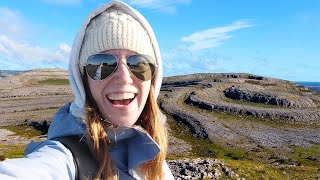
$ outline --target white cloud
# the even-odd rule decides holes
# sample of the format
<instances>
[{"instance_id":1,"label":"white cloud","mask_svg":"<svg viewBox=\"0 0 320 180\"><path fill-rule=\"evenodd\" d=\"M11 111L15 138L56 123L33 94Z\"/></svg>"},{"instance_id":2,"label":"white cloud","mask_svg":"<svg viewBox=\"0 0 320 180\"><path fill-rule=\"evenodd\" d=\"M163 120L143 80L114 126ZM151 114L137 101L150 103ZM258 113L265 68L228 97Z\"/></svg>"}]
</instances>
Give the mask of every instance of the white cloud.
<instances>
[{"instance_id":1,"label":"white cloud","mask_svg":"<svg viewBox=\"0 0 320 180\"><path fill-rule=\"evenodd\" d=\"M175 13L176 10L176 6L180 4L187 4L191 3L191 0L125 0L130 4L135 5L142 8L146 8L155 10L167 13Z\"/></svg>"},{"instance_id":2,"label":"white cloud","mask_svg":"<svg viewBox=\"0 0 320 180\"><path fill-rule=\"evenodd\" d=\"M195 32L188 36L181 38L181 41L184 42L191 43L191 45L187 48L191 51L194 51L203 49L212 48L216 47L220 45L226 40L231 38L233 37L227 33L237 30L254 26L250 21L246 20L240 20L235 22L231 24L226 26L213 28L196 32Z\"/></svg>"},{"instance_id":3,"label":"white cloud","mask_svg":"<svg viewBox=\"0 0 320 180\"><path fill-rule=\"evenodd\" d=\"M81 4L82 0L42 0L44 3L56 5L77 5Z\"/></svg>"},{"instance_id":4,"label":"white cloud","mask_svg":"<svg viewBox=\"0 0 320 180\"><path fill-rule=\"evenodd\" d=\"M61 43L59 46L59 48L62 52L66 54L70 54L71 50L71 47L65 43Z\"/></svg>"},{"instance_id":5,"label":"white cloud","mask_svg":"<svg viewBox=\"0 0 320 180\"><path fill-rule=\"evenodd\" d=\"M71 48L65 43L60 43L59 47L49 48L45 48L40 46L34 45L33 41L32 32L30 24L24 19L22 14L18 11L14 10L4 7L0 7L0 63L0 69L22 70L36 68L65 68L68 61Z\"/></svg>"},{"instance_id":6,"label":"white cloud","mask_svg":"<svg viewBox=\"0 0 320 180\"><path fill-rule=\"evenodd\" d=\"M2 61L7 61L14 65L15 64L21 64L32 65L37 66L37 64L41 65L48 64L67 64L71 48L66 44L61 42L60 46L54 49L49 49L25 43L23 43L13 40L8 37L4 35L0 35L0 64L6 64ZM8 69L4 67L0 67L0 69Z\"/></svg>"},{"instance_id":7,"label":"white cloud","mask_svg":"<svg viewBox=\"0 0 320 180\"><path fill-rule=\"evenodd\" d=\"M23 32L24 30L24 24L22 20L21 16L19 12L5 7L0 7L0 29L0 34L15 35L17 35Z\"/></svg>"}]
</instances>

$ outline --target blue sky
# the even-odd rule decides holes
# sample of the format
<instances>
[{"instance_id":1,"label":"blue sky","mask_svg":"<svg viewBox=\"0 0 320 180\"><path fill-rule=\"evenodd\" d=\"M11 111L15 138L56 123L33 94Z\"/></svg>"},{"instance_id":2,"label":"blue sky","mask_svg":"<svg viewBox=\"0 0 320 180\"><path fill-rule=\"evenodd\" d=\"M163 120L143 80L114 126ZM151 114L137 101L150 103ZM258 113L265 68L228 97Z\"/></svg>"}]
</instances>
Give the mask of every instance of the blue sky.
<instances>
[{"instance_id":1,"label":"blue sky","mask_svg":"<svg viewBox=\"0 0 320 180\"><path fill-rule=\"evenodd\" d=\"M148 19L156 34L163 58L164 74L166 76L208 72L216 73L225 72L233 72L248 73L295 81L320 81L320 0L262 0L258 1L250 0L128 0L124 1L139 11ZM0 0L0 70L27 70L37 68L67 68L69 54L75 36L87 15L94 9L107 1L89 0Z\"/></svg>"}]
</instances>

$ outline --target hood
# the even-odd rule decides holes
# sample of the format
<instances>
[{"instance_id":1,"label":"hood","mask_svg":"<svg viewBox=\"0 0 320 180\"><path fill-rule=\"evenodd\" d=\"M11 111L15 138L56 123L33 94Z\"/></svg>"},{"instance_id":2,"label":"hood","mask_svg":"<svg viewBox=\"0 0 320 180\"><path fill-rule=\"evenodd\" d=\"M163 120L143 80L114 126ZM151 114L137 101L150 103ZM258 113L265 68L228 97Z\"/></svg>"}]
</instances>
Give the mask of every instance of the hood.
<instances>
[{"instance_id":1,"label":"hood","mask_svg":"<svg viewBox=\"0 0 320 180\"><path fill-rule=\"evenodd\" d=\"M85 103L85 99L86 97L84 87L81 76L84 72L84 67L80 63L79 58L81 46L84 39L85 33L88 26L91 20L111 7L115 6L130 15L139 22L140 22L141 26L145 29L149 36L153 47L158 67L153 78L153 82L155 89L155 97L157 97L160 91L162 80L163 73L162 72L162 62L159 47L154 33L150 25L146 19L137 11L128 5L122 2L118 1L113 1L109 3L99 7L100 8L95 9L92 13L88 15L80 30L75 38L72 48L69 63L68 71L70 84L73 91L75 97L75 101L71 104L70 109L70 113L78 119L81 120L83 119L83 111Z\"/></svg>"}]
</instances>

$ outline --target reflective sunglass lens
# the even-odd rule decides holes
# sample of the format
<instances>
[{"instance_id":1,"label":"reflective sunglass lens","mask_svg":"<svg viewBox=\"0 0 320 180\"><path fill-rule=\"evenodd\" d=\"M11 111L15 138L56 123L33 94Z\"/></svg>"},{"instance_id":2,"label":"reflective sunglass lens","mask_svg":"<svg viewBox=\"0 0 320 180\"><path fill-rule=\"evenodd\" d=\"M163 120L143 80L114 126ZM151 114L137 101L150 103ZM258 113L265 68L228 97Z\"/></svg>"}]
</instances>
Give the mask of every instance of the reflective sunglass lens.
<instances>
[{"instance_id":1,"label":"reflective sunglass lens","mask_svg":"<svg viewBox=\"0 0 320 180\"><path fill-rule=\"evenodd\" d=\"M99 65L87 65L86 67L86 71L89 76L93 79L97 80L99 79L94 77Z\"/></svg>"},{"instance_id":2,"label":"reflective sunglass lens","mask_svg":"<svg viewBox=\"0 0 320 180\"><path fill-rule=\"evenodd\" d=\"M153 76L155 69L155 63L152 57L144 55L140 55L140 54L138 55L134 55L127 58L127 63L130 70L135 76L141 80L145 81L150 80Z\"/></svg>"},{"instance_id":3,"label":"reflective sunglass lens","mask_svg":"<svg viewBox=\"0 0 320 180\"><path fill-rule=\"evenodd\" d=\"M117 57L113 55L109 54L96 54L91 56L90 56L87 61L86 69L87 73L92 79L97 80L102 80L106 78L111 74L113 73L117 66Z\"/></svg>"}]
</instances>

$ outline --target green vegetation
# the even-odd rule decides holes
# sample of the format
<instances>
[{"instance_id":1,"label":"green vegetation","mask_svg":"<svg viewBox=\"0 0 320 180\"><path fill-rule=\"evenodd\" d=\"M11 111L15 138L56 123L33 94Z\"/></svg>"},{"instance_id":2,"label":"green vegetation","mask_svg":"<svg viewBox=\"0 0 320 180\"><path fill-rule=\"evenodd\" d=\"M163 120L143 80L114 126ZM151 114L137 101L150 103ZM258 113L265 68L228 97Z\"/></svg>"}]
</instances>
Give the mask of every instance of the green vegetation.
<instances>
[{"instance_id":1,"label":"green vegetation","mask_svg":"<svg viewBox=\"0 0 320 180\"><path fill-rule=\"evenodd\" d=\"M287 128L285 127L292 128L306 128L304 127L313 128L319 128L320 126L320 125L314 124L309 125L299 124L292 124L286 123L283 119L273 118L275 119L268 118L258 119L251 116L240 115L227 113L223 112L214 111L202 110L208 112L214 116L227 122L230 121L238 121L238 123L240 123L244 121L252 122L253 123L257 123L271 127L279 128L280 127Z\"/></svg>"},{"instance_id":2,"label":"green vegetation","mask_svg":"<svg viewBox=\"0 0 320 180\"><path fill-rule=\"evenodd\" d=\"M54 78L51 78L43 80L37 82L37 85L69 85L69 81L68 79Z\"/></svg>"},{"instance_id":3,"label":"green vegetation","mask_svg":"<svg viewBox=\"0 0 320 180\"><path fill-rule=\"evenodd\" d=\"M221 120L227 122L234 121L232 122L236 121L239 123L246 121L250 122L257 123L271 127L279 128L280 127L299 128L306 127L307 125L299 124L289 124L283 123L283 120L279 119L269 119L271 118L258 119L250 116L238 115L221 112L215 111L210 111L204 110ZM308 125L309 129L310 128L318 128L318 126L316 125Z\"/></svg>"},{"instance_id":4,"label":"green vegetation","mask_svg":"<svg viewBox=\"0 0 320 180\"><path fill-rule=\"evenodd\" d=\"M0 144L0 161L5 159L6 158L12 159L13 158L19 158L23 157L24 151L24 150L26 146L25 144ZM30 139L38 136L41 135L41 132L37 130L30 126L1 126L0 129L5 129L15 133L14 134L9 136L18 136L26 139Z\"/></svg>"},{"instance_id":5,"label":"green vegetation","mask_svg":"<svg viewBox=\"0 0 320 180\"><path fill-rule=\"evenodd\" d=\"M167 121L172 131L172 135L187 142L188 143L192 146L192 156L197 157L203 157L220 158L237 159L241 159L245 157L247 152L239 148L226 148L216 144L214 144L209 140L202 139L192 136L190 131L188 127L181 123L177 123L171 118L173 117L168 116L168 121ZM177 158L182 158L180 157L174 157ZM173 157L168 157L171 158L175 158Z\"/></svg>"},{"instance_id":6,"label":"green vegetation","mask_svg":"<svg viewBox=\"0 0 320 180\"><path fill-rule=\"evenodd\" d=\"M15 133L15 134L11 135L14 136L19 136L25 138L29 138L27 139L33 138L37 136L41 135L41 132L37 130L36 131L33 127L29 126L1 126L0 129L5 129Z\"/></svg>"},{"instance_id":7,"label":"green vegetation","mask_svg":"<svg viewBox=\"0 0 320 180\"><path fill-rule=\"evenodd\" d=\"M13 158L19 158L23 157L24 150L26 146L26 145L22 144L24 145L16 145L4 144L0 144L0 161L4 160L6 158L12 159Z\"/></svg>"},{"instance_id":8,"label":"green vegetation","mask_svg":"<svg viewBox=\"0 0 320 180\"><path fill-rule=\"evenodd\" d=\"M245 160L237 160L223 159L224 162L226 162L227 166L234 170L237 173L242 177L246 178L247 179L283 179L287 180L296 179L315 179L320 178L320 168L319 168L315 166L300 166L288 165L268 164L264 163Z\"/></svg>"},{"instance_id":9,"label":"green vegetation","mask_svg":"<svg viewBox=\"0 0 320 180\"><path fill-rule=\"evenodd\" d=\"M295 161L296 161L302 164L313 165L315 166L320 164L320 145L314 145L308 148L296 147L294 147L292 152L288 154L289 157Z\"/></svg>"}]
</instances>

